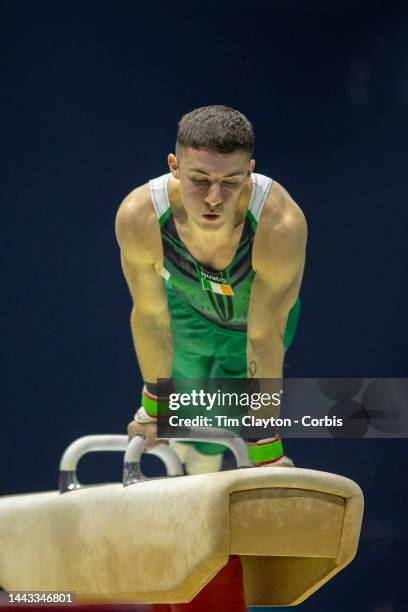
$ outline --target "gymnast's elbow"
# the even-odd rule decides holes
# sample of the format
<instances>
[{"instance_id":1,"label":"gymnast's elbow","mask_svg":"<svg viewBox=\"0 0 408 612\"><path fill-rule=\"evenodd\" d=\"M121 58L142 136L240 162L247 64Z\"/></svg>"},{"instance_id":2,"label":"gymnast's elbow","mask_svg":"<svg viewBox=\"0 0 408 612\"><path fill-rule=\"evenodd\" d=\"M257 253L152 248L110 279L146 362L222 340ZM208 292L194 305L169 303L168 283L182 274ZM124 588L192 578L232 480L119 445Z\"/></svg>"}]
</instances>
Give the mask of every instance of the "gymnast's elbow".
<instances>
[{"instance_id":1,"label":"gymnast's elbow","mask_svg":"<svg viewBox=\"0 0 408 612\"><path fill-rule=\"evenodd\" d=\"M148 308L134 304L131 313L130 318L132 330L137 329L156 330L165 335L169 335L171 328L171 321L167 306L161 309L157 308Z\"/></svg>"}]
</instances>

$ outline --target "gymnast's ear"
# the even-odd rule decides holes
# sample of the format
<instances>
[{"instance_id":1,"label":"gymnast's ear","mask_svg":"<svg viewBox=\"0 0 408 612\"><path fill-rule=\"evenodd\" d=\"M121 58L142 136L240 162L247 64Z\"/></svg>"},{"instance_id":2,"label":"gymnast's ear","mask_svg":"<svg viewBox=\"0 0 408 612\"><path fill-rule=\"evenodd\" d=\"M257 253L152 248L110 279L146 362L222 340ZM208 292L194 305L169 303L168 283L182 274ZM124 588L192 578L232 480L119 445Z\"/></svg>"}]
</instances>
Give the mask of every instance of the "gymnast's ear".
<instances>
[{"instance_id":1,"label":"gymnast's ear","mask_svg":"<svg viewBox=\"0 0 408 612\"><path fill-rule=\"evenodd\" d=\"M179 180L179 169L177 157L172 153L171 152L168 156L168 164L171 174L172 172L173 177Z\"/></svg>"}]
</instances>

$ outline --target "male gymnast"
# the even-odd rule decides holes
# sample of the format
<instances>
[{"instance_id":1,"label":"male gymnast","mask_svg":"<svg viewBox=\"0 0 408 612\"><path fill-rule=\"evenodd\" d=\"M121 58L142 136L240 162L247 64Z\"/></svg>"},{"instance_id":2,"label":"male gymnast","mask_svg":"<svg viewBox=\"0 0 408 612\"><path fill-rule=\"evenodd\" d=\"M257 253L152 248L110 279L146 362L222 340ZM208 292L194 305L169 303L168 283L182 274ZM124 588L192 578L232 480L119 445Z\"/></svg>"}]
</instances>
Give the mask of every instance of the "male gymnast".
<instances>
[{"instance_id":1,"label":"male gymnast","mask_svg":"<svg viewBox=\"0 0 408 612\"><path fill-rule=\"evenodd\" d=\"M178 126L175 154L168 154L169 173L154 179L132 191L121 204L116 217L116 233L121 252L122 269L132 297L131 328L138 361L144 381L141 406L128 426L129 437L139 434L145 437L145 449L157 445L157 396L164 397L172 390L172 379L193 378L239 378L282 379L284 354L294 337L300 310L299 293L304 268L307 227L303 212L280 184L264 175L255 173L253 126L243 114L228 106L214 105L196 109L182 117ZM189 474L220 470L224 446L198 442L191 445L174 445ZM249 456L254 465L293 465L284 454L281 438L277 435L265 440L254 439L248 443ZM163 384L158 388L157 379L167 379Z\"/></svg>"}]
</instances>

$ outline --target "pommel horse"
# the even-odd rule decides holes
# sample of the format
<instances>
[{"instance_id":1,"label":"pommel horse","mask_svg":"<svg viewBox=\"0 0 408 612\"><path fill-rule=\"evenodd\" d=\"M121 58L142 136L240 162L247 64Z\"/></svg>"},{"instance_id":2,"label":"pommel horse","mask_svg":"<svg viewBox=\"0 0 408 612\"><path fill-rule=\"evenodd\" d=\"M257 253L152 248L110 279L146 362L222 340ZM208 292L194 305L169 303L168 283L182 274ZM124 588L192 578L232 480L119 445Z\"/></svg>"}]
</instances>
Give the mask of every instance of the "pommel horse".
<instances>
[{"instance_id":1,"label":"pommel horse","mask_svg":"<svg viewBox=\"0 0 408 612\"><path fill-rule=\"evenodd\" d=\"M251 467L244 442L236 437L216 438L233 452L238 469L206 474L184 476L180 461L170 446L157 446L148 453L158 456L164 463L168 477L149 479L144 477L140 468L143 440L138 436L129 443L125 435L100 435L80 437L65 450L60 463L59 490L0 497L0 586L6 591L75 591L77 602L107 603L180 604L193 601L227 564L232 556L240 557L246 606L293 606L301 603L352 561L357 549L363 514L363 493L356 483L342 476L308 469L281 467ZM124 451L123 483L83 486L78 480L76 472L79 459L90 451Z\"/></svg>"}]
</instances>

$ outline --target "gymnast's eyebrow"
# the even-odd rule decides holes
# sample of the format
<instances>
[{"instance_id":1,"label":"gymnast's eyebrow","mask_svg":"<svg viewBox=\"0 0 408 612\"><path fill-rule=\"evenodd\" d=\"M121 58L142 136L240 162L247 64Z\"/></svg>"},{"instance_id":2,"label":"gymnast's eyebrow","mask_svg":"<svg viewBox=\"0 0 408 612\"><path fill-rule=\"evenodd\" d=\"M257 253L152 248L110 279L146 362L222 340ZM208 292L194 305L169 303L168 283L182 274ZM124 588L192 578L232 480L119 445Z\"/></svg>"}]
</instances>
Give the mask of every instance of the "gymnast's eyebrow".
<instances>
[{"instance_id":1,"label":"gymnast's eyebrow","mask_svg":"<svg viewBox=\"0 0 408 612\"><path fill-rule=\"evenodd\" d=\"M224 175L223 174L223 178L227 178L235 176L243 176L244 174L243 172L237 171ZM209 176L210 175L206 172L198 168L190 168L189 171L193 172L197 172L203 174L207 176Z\"/></svg>"}]
</instances>

